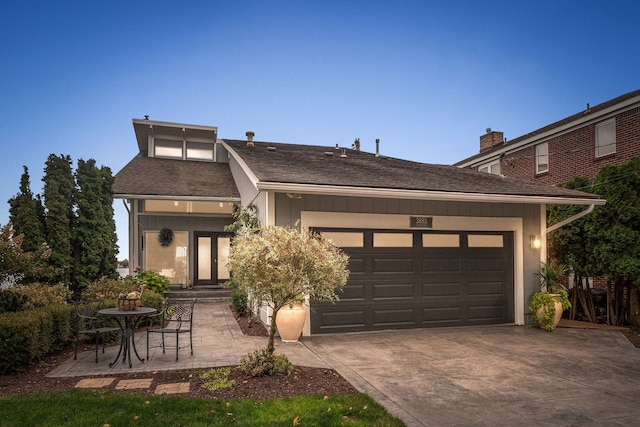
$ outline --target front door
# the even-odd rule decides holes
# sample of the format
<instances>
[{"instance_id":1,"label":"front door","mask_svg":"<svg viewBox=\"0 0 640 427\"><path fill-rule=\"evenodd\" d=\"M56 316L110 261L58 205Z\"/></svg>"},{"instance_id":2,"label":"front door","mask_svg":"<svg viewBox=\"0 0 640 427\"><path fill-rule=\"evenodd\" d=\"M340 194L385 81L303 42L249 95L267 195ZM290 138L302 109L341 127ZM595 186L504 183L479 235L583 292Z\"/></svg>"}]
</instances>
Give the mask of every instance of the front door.
<instances>
[{"instance_id":1,"label":"front door","mask_svg":"<svg viewBox=\"0 0 640 427\"><path fill-rule=\"evenodd\" d=\"M223 286L226 281L231 277L227 265L232 233L202 232L197 232L195 235L196 244L195 245L195 275L194 286L205 285Z\"/></svg>"}]
</instances>

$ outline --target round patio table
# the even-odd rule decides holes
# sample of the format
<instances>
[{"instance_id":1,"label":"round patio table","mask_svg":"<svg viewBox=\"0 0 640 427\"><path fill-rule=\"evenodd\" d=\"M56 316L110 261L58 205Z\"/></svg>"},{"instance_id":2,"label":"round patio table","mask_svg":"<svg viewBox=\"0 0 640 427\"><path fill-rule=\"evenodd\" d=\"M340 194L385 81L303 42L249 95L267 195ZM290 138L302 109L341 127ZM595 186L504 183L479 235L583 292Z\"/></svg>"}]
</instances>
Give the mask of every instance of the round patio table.
<instances>
[{"instance_id":1,"label":"round patio table","mask_svg":"<svg viewBox=\"0 0 640 427\"><path fill-rule=\"evenodd\" d=\"M98 315L105 317L114 318L118 324L121 330L121 341L118 353L113 362L108 365L112 367L122 355L122 363L128 360L129 367L132 368L131 353L131 348L133 348L134 353L140 362L144 363L144 359L140 357L135 346L134 333L137 326L141 319L149 315L157 313L156 309L149 307L140 307L136 310L120 310L116 308L110 308L99 310Z\"/></svg>"}]
</instances>

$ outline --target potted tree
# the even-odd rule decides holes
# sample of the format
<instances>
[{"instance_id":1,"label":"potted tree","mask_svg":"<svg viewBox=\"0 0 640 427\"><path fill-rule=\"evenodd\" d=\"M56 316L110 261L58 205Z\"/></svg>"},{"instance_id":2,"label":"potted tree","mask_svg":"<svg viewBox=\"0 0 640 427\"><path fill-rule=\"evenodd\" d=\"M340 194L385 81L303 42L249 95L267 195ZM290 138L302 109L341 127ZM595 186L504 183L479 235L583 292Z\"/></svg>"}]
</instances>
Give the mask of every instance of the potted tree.
<instances>
[{"instance_id":1,"label":"potted tree","mask_svg":"<svg viewBox=\"0 0 640 427\"><path fill-rule=\"evenodd\" d=\"M540 278L540 291L533 294L530 302L529 309L533 317L534 323L551 332L558 324L562 316L562 312L566 309L571 307L567 291L560 279L567 274L567 266L560 264L546 263L542 262L536 275Z\"/></svg>"},{"instance_id":2,"label":"potted tree","mask_svg":"<svg viewBox=\"0 0 640 427\"><path fill-rule=\"evenodd\" d=\"M265 304L270 308L271 318L268 343L266 353L271 358L275 350L274 343L278 316L282 308L287 309L303 296L317 300L334 301L338 299L337 294L346 283L349 275L347 256L330 242L319 235L304 229L300 230L287 227L268 226L259 228L256 232L243 232L237 233L231 246L228 266L237 284L247 290L250 297ZM296 338L300 335L298 331Z\"/></svg>"}]
</instances>

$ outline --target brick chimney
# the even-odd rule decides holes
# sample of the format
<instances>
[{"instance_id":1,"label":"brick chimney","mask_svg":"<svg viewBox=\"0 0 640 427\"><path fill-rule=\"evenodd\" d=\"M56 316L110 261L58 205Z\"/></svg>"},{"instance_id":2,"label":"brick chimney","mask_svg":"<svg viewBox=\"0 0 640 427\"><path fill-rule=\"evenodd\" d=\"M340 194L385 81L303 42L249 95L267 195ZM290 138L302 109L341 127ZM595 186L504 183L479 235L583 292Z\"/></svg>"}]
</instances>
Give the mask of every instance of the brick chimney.
<instances>
[{"instance_id":1,"label":"brick chimney","mask_svg":"<svg viewBox=\"0 0 640 427\"><path fill-rule=\"evenodd\" d=\"M492 148L496 146L504 144L504 136L503 132L493 131L489 128L486 129L486 134L480 136L480 152L483 152Z\"/></svg>"}]
</instances>

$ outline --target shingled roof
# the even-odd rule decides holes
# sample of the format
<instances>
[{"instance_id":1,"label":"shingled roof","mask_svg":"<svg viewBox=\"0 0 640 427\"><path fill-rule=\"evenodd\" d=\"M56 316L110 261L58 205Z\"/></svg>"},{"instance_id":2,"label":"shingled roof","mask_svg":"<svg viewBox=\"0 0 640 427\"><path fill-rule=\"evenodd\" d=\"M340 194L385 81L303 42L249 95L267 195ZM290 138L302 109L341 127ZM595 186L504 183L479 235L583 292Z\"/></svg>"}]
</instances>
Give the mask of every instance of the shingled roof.
<instances>
[{"instance_id":1,"label":"shingled roof","mask_svg":"<svg viewBox=\"0 0 640 427\"><path fill-rule=\"evenodd\" d=\"M319 185L328 191L346 187L358 189L401 190L420 192L447 194L461 194L503 196L504 201L508 202L509 196L519 199L523 197L534 197L554 199L564 199L565 203L573 200L585 203L596 202L600 200L597 195L514 179L452 166L428 164L388 157L350 149L340 149L318 146L263 142L255 142L253 146L248 146L246 141L224 139L227 145L256 177L258 189L277 189L276 183L295 190L296 185L306 190Z\"/></svg>"},{"instance_id":2,"label":"shingled roof","mask_svg":"<svg viewBox=\"0 0 640 427\"><path fill-rule=\"evenodd\" d=\"M155 158L151 158L139 153L120 171L116 174L113 189L116 197L128 197L132 198L148 196L183 197L209 199L239 200L240 196L228 164L224 163L189 161Z\"/></svg>"}]
</instances>

